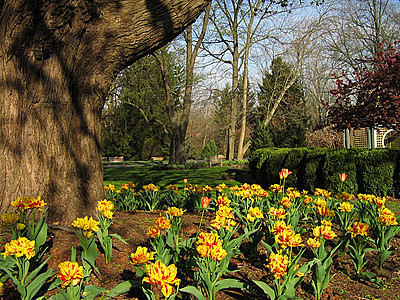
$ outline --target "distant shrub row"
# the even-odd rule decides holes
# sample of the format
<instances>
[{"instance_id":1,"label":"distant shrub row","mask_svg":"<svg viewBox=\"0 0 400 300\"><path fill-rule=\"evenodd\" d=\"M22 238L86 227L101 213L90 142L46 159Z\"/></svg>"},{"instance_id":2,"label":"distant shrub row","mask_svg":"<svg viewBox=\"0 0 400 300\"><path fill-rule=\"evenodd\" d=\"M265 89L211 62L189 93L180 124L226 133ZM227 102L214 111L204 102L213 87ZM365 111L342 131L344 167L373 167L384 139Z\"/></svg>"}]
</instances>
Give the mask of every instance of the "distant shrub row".
<instances>
[{"instance_id":1,"label":"distant shrub row","mask_svg":"<svg viewBox=\"0 0 400 300\"><path fill-rule=\"evenodd\" d=\"M339 149L339 150L320 148L266 148L256 150L253 154L250 160L249 165L254 177L265 187L279 182L279 172L282 168L286 168L293 172L287 179L287 185L314 192L316 188L323 188L334 192L338 191L340 181L338 175L341 173L347 173L348 177L344 185L346 191L352 193L358 193L373 194L379 196L389 195L396 196L400 193L400 150L388 149Z\"/></svg>"},{"instance_id":2,"label":"distant shrub row","mask_svg":"<svg viewBox=\"0 0 400 300\"><path fill-rule=\"evenodd\" d=\"M187 162L186 165L168 164L161 164L155 165L150 167L151 170L171 170L192 169L201 169L208 168L210 167L210 163L207 161L194 161L192 162ZM246 160L223 160L222 162L222 166L243 165L248 163L248 161ZM211 162L211 167L212 166L219 166L221 165L221 161Z\"/></svg>"}]
</instances>

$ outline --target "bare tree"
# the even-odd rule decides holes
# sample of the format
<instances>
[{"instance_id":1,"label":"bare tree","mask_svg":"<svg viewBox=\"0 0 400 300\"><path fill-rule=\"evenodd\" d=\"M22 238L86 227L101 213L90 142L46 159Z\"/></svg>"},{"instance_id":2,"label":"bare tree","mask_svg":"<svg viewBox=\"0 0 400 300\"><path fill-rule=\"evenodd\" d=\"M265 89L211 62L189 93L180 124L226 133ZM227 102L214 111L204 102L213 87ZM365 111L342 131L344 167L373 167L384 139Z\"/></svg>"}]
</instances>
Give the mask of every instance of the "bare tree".
<instances>
[{"instance_id":1,"label":"bare tree","mask_svg":"<svg viewBox=\"0 0 400 300\"><path fill-rule=\"evenodd\" d=\"M204 38L208 22L210 10L210 4L206 9L203 19L202 28L197 40L194 45L192 24L189 26L184 33L186 48L185 83L184 96L178 95L178 99L174 97L171 85L166 50L162 50L160 56L155 55L159 62L165 86L167 102L167 110L169 119L171 123L171 132L170 136L171 140L169 164L186 164L186 149L185 147L186 135L192 103L192 93L194 81L194 68L197 55L201 44Z\"/></svg>"},{"instance_id":2,"label":"bare tree","mask_svg":"<svg viewBox=\"0 0 400 300\"><path fill-rule=\"evenodd\" d=\"M368 56L375 56L380 50L380 44L384 41L389 43L398 39L400 23L397 17L399 14L399 7L393 1L387 0L362 0L358 1L344 0L336 0L331 3L334 9L331 12L330 22L326 28L326 43L332 57L339 63L340 70L345 70L352 71L358 69L364 58Z\"/></svg>"},{"instance_id":3,"label":"bare tree","mask_svg":"<svg viewBox=\"0 0 400 300\"><path fill-rule=\"evenodd\" d=\"M250 143L244 145L246 125L247 123L247 109L249 78L249 62L251 55L251 48L255 45L267 40L276 38L275 33L279 28L274 27L274 22L278 15L287 12L295 8L284 1L278 4L272 1L254 0L241 0L237 1L221 0L217 0L214 7L211 19L213 27L213 37L207 40L205 48L209 54L220 62L230 65L232 75L231 114L230 118L228 152L228 159L233 159L235 150L235 135L238 117L241 119L238 152L238 159L242 159L245 152ZM237 109L239 93L239 75L243 66L243 98L241 110L239 114Z\"/></svg>"},{"instance_id":4,"label":"bare tree","mask_svg":"<svg viewBox=\"0 0 400 300\"><path fill-rule=\"evenodd\" d=\"M334 0L332 1L325 1L322 7L326 15L325 20L318 30L320 37L313 41L314 47L310 49L311 53L305 58L300 75L306 88L308 110L314 115L311 125L325 124L328 111L327 107L331 104L333 98L330 91L336 87L336 80L331 74L340 73L344 70L351 74L362 66L365 56L373 56L379 51L380 43L384 41L390 42L398 39L399 25L399 6L395 2L384 0L364 0L358 1Z\"/></svg>"},{"instance_id":5,"label":"bare tree","mask_svg":"<svg viewBox=\"0 0 400 300\"><path fill-rule=\"evenodd\" d=\"M284 57L291 65L290 72L282 72L276 79L273 86L270 87L269 99L267 99L268 107L266 107L266 112L263 118L264 128L268 125L282 101L285 101L285 96L287 92L300 76L306 60L315 53L317 46L316 41L320 40L323 33L320 28L327 20L327 12L325 11L313 18L309 17L305 17L289 22L291 25L286 27L283 32L290 32L290 35L286 33L285 38L280 41L282 50L279 56Z\"/></svg>"}]
</instances>

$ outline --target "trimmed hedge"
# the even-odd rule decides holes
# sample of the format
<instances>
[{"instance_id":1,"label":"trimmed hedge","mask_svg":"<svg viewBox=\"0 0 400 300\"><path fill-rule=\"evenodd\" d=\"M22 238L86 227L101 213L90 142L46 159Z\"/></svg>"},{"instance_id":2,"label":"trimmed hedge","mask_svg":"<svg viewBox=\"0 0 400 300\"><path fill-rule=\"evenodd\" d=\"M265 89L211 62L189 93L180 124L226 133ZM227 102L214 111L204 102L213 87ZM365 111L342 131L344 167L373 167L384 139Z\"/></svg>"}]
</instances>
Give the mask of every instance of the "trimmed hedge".
<instances>
[{"instance_id":1,"label":"trimmed hedge","mask_svg":"<svg viewBox=\"0 0 400 300\"><path fill-rule=\"evenodd\" d=\"M323 188L336 193L340 184L339 173L346 173L348 176L344 184L345 191L352 193L364 193L382 196L388 195L397 196L400 191L400 150L388 149L342 149L336 150L321 148L267 148L256 150L250 160L249 165L253 175L260 184L265 187L275 183L279 183L279 172L282 168L286 168L293 172L287 179L287 186L295 186L299 189L305 189L309 191L315 191L315 188Z\"/></svg>"},{"instance_id":2,"label":"trimmed hedge","mask_svg":"<svg viewBox=\"0 0 400 300\"><path fill-rule=\"evenodd\" d=\"M375 150L360 152L359 159L360 189L369 194L385 194L395 195L394 186L394 178L397 160L398 151L390 149L386 151Z\"/></svg>"},{"instance_id":3,"label":"trimmed hedge","mask_svg":"<svg viewBox=\"0 0 400 300\"><path fill-rule=\"evenodd\" d=\"M350 193L354 194L358 192L357 175L358 175L357 171L358 157L360 150L356 149L342 149L334 151L328 151L326 155L323 167L323 175L325 182L324 188L330 191L336 192L340 184L339 174L346 173L348 176L343 186L344 190Z\"/></svg>"},{"instance_id":4,"label":"trimmed hedge","mask_svg":"<svg viewBox=\"0 0 400 300\"><path fill-rule=\"evenodd\" d=\"M323 176L321 175L323 171L323 167L325 160L326 154L329 150L322 148L318 148L314 149L309 149L305 157L304 166L304 175L303 184L304 182L303 189L310 191L315 191L315 188L321 187L325 187L325 181Z\"/></svg>"}]
</instances>

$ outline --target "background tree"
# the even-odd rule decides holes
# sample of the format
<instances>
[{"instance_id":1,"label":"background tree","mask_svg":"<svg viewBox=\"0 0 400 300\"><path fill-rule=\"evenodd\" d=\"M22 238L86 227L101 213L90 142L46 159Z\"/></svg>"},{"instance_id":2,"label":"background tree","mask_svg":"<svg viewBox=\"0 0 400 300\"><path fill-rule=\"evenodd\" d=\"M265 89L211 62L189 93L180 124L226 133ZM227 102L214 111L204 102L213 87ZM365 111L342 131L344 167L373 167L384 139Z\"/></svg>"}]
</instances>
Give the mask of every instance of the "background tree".
<instances>
[{"instance_id":1,"label":"background tree","mask_svg":"<svg viewBox=\"0 0 400 300\"><path fill-rule=\"evenodd\" d=\"M328 25L325 29L325 47L330 52L330 56L335 60L339 70L353 71L361 68L365 57L371 56L376 58L379 51L380 44L383 42L391 43L398 39L399 13L399 9L397 1L385 0L362 0L358 1L344 0L329 1L326 5L332 5Z\"/></svg>"},{"instance_id":2,"label":"background tree","mask_svg":"<svg viewBox=\"0 0 400 300\"><path fill-rule=\"evenodd\" d=\"M215 141L219 154L227 154L230 117L231 91L231 87L227 82L224 87L210 91L210 97L209 95L207 106L203 106L196 110L198 114L205 116L205 111L208 111L207 118L203 118L203 126L199 128L204 132L201 136L202 140L202 149L208 142Z\"/></svg>"},{"instance_id":3,"label":"background tree","mask_svg":"<svg viewBox=\"0 0 400 300\"><path fill-rule=\"evenodd\" d=\"M5 0L0 2L0 39L2 46L0 50L0 135L1 169L0 178L1 212L7 211L11 201L20 196L41 196L49 205L49 221L71 220L76 217L91 213L98 200L104 198L100 135L101 113L105 99L118 72L138 59L169 42L193 22L210 1L204 0L174 0L72 1Z\"/></svg>"},{"instance_id":4,"label":"background tree","mask_svg":"<svg viewBox=\"0 0 400 300\"><path fill-rule=\"evenodd\" d=\"M115 87L103 111L102 132L102 143L103 155L108 156L114 156L123 155L127 159L135 159L137 160L148 159L152 156L159 156L168 155L169 134L170 126L166 111L165 96L164 87L158 63L152 56L146 56L122 71L118 76L115 83Z\"/></svg>"},{"instance_id":5,"label":"background tree","mask_svg":"<svg viewBox=\"0 0 400 300\"><path fill-rule=\"evenodd\" d=\"M215 141L211 141L211 142L206 144L202 150L201 155L202 158L205 159L213 157L217 155L218 153L217 147Z\"/></svg>"},{"instance_id":6,"label":"background tree","mask_svg":"<svg viewBox=\"0 0 400 300\"><path fill-rule=\"evenodd\" d=\"M305 108L304 91L299 77L294 77L292 65L283 61L282 57L277 57L271 62L270 71L266 71L260 86L260 92L258 97L259 107L258 113L265 127L269 130L274 146L279 147L299 147L305 145L307 121L307 116ZM267 126L265 126L266 120L269 120ZM289 87L288 82L293 82ZM272 114L270 110L274 110Z\"/></svg>"},{"instance_id":7,"label":"background tree","mask_svg":"<svg viewBox=\"0 0 400 300\"><path fill-rule=\"evenodd\" d=\"M262 148L269 148L274 146L273 140L272 139L272 135L269 129L265 127L263 121L257 120L257 125L251 135L250 153L252 153L256 150Z\"/></svg>"},{"instance_id":8,"label":"background tree","mask_svg":"<svg viewBox=\"0 0 400 300\"><path fill-rule=\"evenodd\" d=\"M236 125L238 120L239 82L240 72L244 65L243 82L244 87L242 96L241 129L238 148L238 159L242 158L246 147L243 146L245 134L247 110L248 80L250 52L250 48L256 44L266 39L270 38L270 32L263 25L265 21L280 13L290 11L287 1L280 2L256 0L242 1L217 0L214 7L210 18L212 26L210 33L212 37L204 44L208 54L209 54L219 62L230 65L232 94L231 95L230 112L231 112L230 119L228 140L227 159L233 160L235 153L235 147Z\"/></svg>"},{"instance_id":9,"label":"background tree","mask_svg":"<svg viewBox=\"0 0 400 300\"><path fill-rule=\"evenodd\" d=\"M336 88L335 78L331 75L345 70L349 74L364 65L364 57L373 56L382 40L390 42L396 40L399 23L399 6L397 1L373 0L350 1L346 0L328 0L318 7L317 12L325 16L316 31L317 39L313 39L313 47L310 47L310 54L305 57L299 74L304 84L307 109L310 113L310 130L317 129L316 136L321 136L322 132L327 133L326 138L330 140L332 127L321 131L320 127L327 123L328 107L336 101L330 91Z\"/></svg>"},{"instance_id":10,"label":"background tree","mask_svg":"<svg viewBox=\"0 0 400 300\"><path fill-rule=\"evenodd\" d=\"M203 121L202 125L199 129L204 133L202 147L204 147L207 142L213 141L217 144L218 153L222 154L226 153L228 145L228 138L230 122L231 110L230 106L231 102L232 90L230 84L226 83L225 86L219 89L215 89L211 91L207 106L202 106L195 111L203 117ZM248 106L246 118L245 138L249 138L253 128L254 119L252 116L254 113L257 100L256 95L249 87L248 89L247 106ZM238 112L242 106L243 107L242 99L243 91L243 81L240 77L238 90L239 100L237 106ZM237 138L240 134L241 129L237 126L235 129L235 135ZM237 116L238 123L241 123L241 119L243 116L242 112ZM236 142L235 147L238 148L239 139L235 138ZM211 113L206 113L207 110Z\"/></svg>"},{"instance_id":11,"label":"background tree","mask_svg":"<svg viewBox=\"0 0 400 300\"><path fill-rule=\"evenodd\" d=\"M166 98L166 104L168 116L171 124L170 139L170 151L169 164L185 164L187 153L185 145L186 141L186 133L188 125L192 102L192 92L195 78L194 77L194 68L197 55L205 34L209 18L210 6L207 6L203 19L202 27L197 40L194 45L192 24L189 26L184 33L184 37L186 45L186 57L184 83L184 89L178 92L173 92L171 80L171 74L167 55L165 49L161 50L160 55L156 55L156 57L159 62L164 83Z\"/></svg>"},{"instance_id":12,"label":"background tree","mask_svg":"<svg viewBox=\"0 0 400 300\"><path fill-rule=\"evenodd\" d=\"M338 149L343 148L343 133L338 131L333 128L333 125L325 126L325 127L314 130L312 132L308 132L307 137L307 147L314 147L325 148Z\"/></svg>"},{"instance_id":13,"label":"background tree","mask_svg":"<svg viewBox=\"0 0 400 300\"><path fill-rule=\"evenodd\" d=\"M400 121L400 51L397 44L390 44L377 53L376 57L368 58L363 62L370 66L348 77L344 72L342 77L337 77L337 89L332 91L333 94L336 98L336 103L330 108L329 119L337 128L342 129L350 127L356 128L363 127L383 126L389 128L398 128Z\"/></svg>"}]
</instances>

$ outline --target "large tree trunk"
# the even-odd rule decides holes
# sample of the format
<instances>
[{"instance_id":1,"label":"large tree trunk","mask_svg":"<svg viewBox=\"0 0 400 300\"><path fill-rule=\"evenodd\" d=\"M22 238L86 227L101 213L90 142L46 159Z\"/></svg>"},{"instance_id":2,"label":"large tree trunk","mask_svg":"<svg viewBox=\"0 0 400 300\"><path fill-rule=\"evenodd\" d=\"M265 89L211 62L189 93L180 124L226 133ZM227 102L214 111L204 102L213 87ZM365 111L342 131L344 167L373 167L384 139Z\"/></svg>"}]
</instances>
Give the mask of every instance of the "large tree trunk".
<instances>
[{"instance_id":1,"label":"large tree trunk","mask_svg":"<svg viewBox=\"0 0 400 300\"><path fill-rule=\"evenodd\" d=\"M150 52L162 46L172 39L194 20L206 6L208 0L154 0L76 1L0 0L0 39L2 46L0 50L0 103L1 107L0 128L0 212L6 211L13 200L20 196L41 196L49 204L49 221L70 221L79 216L90 214L98 201L104 198L100 142L100 119L105 97L116 75L121 69Z\"/></svg>"},{"instance_id":2,"label":"large tree trunk","mask_svg":"<svg viewBox=\"0 0 400 300\"><path fill-rule=\"evenodd\" d=\"M170 151L169 164L180 164L182 165L186 163L185 141L188 118L189 117L185 115L190 113L190 106L188 111L185 107L180 111L175 110L175 100L173 95L170 77L170 73L168 65L167 51L166 49L162 49L160 54L155 56L159 63L163 79L166 96L166 103L168 116L171 124L170 141Z\"/></svg>"}]
</instances>

